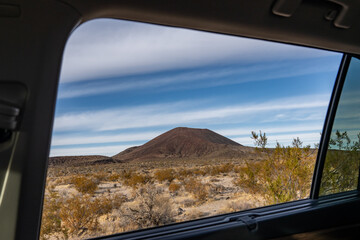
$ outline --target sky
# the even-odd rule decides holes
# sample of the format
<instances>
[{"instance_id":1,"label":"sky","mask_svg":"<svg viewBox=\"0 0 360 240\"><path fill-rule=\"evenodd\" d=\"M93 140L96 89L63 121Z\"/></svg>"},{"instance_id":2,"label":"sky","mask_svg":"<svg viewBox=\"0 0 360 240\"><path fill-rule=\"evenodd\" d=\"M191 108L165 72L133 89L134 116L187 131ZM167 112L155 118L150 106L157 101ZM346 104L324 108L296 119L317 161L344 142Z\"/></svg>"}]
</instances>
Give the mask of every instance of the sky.
<instances>
[{"instance_id":1,"label":"sky","mask_svg":"<svg viewBox=\"0 0 360 240\"><path fill-rule=\"evenodd\" d=\"M319 142L328 104L342 55L339 53L226 35L119 20L101 19L85 23L73 32L69 39L64 52L57 103L50 156L83 155L101 155L112 156L132 146L138 146L175 127L207 128L246 146L255 146L250 136L252 131L266 132L270 148L277 142L283 145L289 145L294 137L298 137L306 144L314 144Z\"/></svg>"}]
</instances>

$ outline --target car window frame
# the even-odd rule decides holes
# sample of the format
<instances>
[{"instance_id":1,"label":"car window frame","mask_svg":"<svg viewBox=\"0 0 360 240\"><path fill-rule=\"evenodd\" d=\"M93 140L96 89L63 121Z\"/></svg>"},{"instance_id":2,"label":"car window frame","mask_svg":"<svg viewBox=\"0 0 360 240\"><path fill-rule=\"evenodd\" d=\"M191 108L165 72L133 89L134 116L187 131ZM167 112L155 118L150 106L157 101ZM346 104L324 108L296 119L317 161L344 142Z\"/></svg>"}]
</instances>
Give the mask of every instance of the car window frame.
<instances>
[{"instance_id":1,"label":"car window frame","mask_svg":"<svg viewBox=\"0 0 360 240\"><path fill-rule=\"evenodd\" d=\"M321 183L327 152L332 131L333 126L336 116L336 114L345 81L350 64L352 58L360 58L356 55L348 54L344 54L341 62L336 80L334 86L331 98L326 116L324 125L323 130L321 136L319 147L319 151L317 156L313 178L310 193L310 199L316 199L323 198L329 196L319 196ZM355 191L358 192L360 188L360 173L358 179L358 185L356 190L348 191L350 194ZM339 195L346 194L346 192L341 192L339 193L330 194L329 197L333 195Z\"/></svg>"}]
</instances>

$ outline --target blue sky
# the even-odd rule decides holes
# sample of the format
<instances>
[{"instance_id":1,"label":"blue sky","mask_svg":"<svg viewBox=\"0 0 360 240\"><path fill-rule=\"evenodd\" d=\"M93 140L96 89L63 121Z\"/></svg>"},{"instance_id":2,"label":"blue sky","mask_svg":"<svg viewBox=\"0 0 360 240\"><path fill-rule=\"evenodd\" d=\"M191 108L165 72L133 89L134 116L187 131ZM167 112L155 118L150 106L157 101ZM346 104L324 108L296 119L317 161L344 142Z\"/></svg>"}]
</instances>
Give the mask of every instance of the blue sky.
<instances>
[{"instance_id":1,"label":"blue sky","mask_svg":"<svg viewBox=\"0 0 360 240\"><path fill-rule=\"evenodd\" d=\"M274 145L276 141L288 145L294 137L299 137L306 144L318 143L330 96L341 58L341 54L319 50L231 36L125 21L103 19L85 23L76 30L69 39L65 50L60 81L51 151L51 156L97 154L111 156L131 146L140 145L162 133L176 127L208 128L244 145L253 146L250 136L251 131L263 131L268 134L270 146Z\"/></svg>"}]
</instances>

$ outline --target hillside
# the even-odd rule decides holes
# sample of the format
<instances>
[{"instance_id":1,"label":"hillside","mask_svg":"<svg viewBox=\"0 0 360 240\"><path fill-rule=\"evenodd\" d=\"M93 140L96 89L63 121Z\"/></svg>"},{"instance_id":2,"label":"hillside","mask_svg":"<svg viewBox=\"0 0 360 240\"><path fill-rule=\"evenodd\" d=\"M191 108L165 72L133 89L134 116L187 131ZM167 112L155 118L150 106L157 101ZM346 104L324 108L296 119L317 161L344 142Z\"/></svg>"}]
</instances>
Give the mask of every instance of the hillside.
<instances>
[{"instance_id":1,"label":"hillside","mask_svg":"<svg viewBox=\"0 0 360 240\"><path fill-rule=\"evenodd\" d=\"M60 166L58 165L65 166L82 166L100 164L112 163L115 162L112 158L106 156L96 155L90 155L88 156L68 156L50 157L49 160L49 166Z\"/></svg>"},{"instance_id":2,"label":"hillside","mask_svg":"<svg viewBox=\"0 0 360 240\"><path fill-rule=\"evenodd\" d=\"M140 161L154 159L202 158L239 158L253 152L252 148L246 147L212 131L207 129L202 129L179 127L162 134L141 146L129 148L112 157L114 159L120 161Z\"/></svg>"},{"instance_id":3,"label":"hillside","mask_svg":"<svg viewBox=\"0 0 360 240\"><path fill-rule=\"evenodd\" d=\"M229 159L235 159L255 157L255 154L252 147L246 147L208 129L202 129L179 127L168 131L154 138L143 145L129 148L111 157L97 155L81 156L71 156L49 157L49 166L79 166L94 165L124 162L140 162L148 160L195 159L203 160L204 159Z\"/></svg>"}]
</instances>

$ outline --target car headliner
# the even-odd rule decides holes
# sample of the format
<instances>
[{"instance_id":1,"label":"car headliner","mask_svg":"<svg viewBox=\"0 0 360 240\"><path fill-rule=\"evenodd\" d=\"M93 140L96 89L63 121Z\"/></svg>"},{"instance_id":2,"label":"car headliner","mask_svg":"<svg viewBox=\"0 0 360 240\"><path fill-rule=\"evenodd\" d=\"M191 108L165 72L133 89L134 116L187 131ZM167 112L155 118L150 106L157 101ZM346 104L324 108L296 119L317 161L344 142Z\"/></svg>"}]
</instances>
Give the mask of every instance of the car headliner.
<instances>
[{"instance_id":1,"label":"car headliner","mask_svg":"<svg viewBox=\"0 0 360 240\"><path fill-rule=\"evenodd\" d=\"M290 17L279 16L274 9L275 3L287 1L251 0L225 0L221 1L211 0L174 0L170 1L162 0L101 0L64 0L82 15L82 22L95 18L104 17L124 19L168 25L242 36L309 46L350 53L360 54L360 21L358 21L360 14L349 15L353 12L358 12L360 5L359 1L350 1L348 14L349 29L336 27L334 23L343 11L341 6L326 0L296 1L302 3L294 9L294 13ZM327 16L332 14L336 15L334 19ZM347 2L341 0L337 2Z\"/></svg>"}]
</instances>

